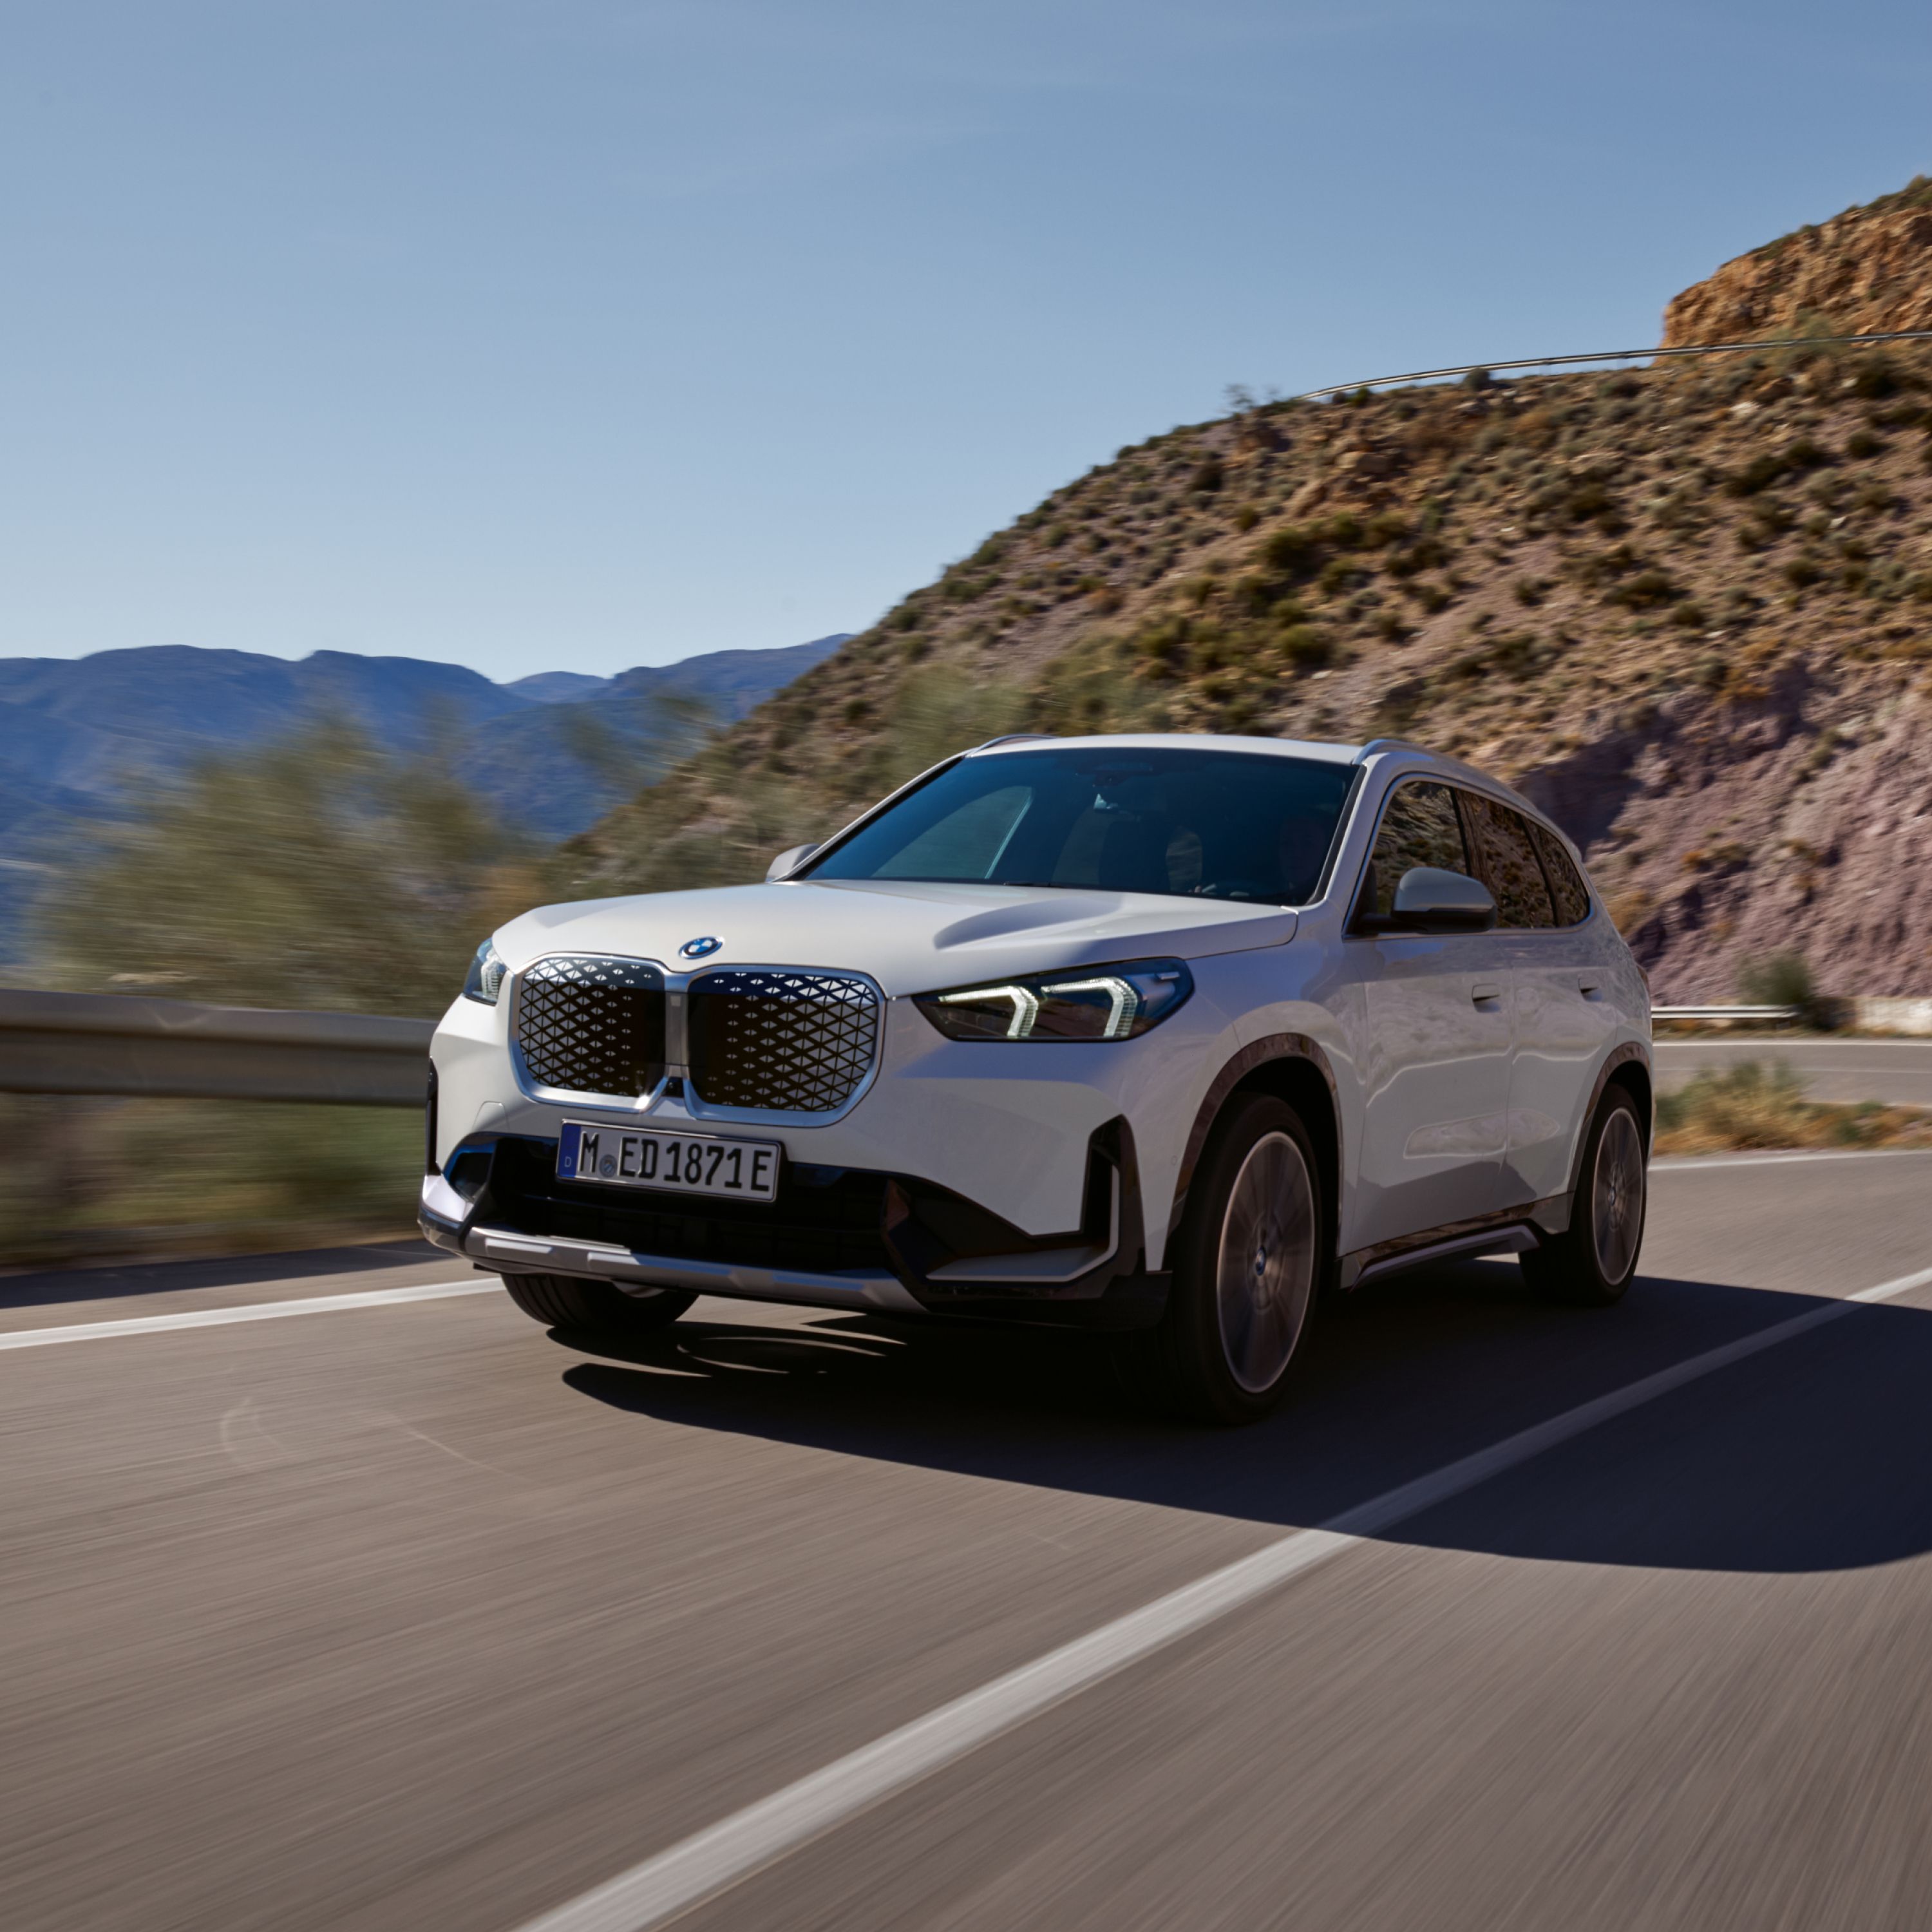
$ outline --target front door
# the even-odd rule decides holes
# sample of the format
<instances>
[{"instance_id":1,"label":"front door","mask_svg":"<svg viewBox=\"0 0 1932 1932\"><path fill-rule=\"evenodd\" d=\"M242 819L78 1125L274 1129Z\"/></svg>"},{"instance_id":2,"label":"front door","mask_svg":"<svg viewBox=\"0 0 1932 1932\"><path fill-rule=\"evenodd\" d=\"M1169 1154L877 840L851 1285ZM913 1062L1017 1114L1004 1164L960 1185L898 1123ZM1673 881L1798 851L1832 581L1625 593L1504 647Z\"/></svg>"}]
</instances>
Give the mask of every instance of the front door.
<instances>
[{"instance_id":1,"label":"front door","mask_svg":"<svg viewBox=\"0 0 1932 1932\"><path fill-rule=\"evenodd\" d=\"M1357 1059L1364 1099L1364 1122L1355 1210L1342 1238L1350 1251L1472 1220L1502 1206L1513 1021L1508 938L1490 932L1450 935L1382 934L1349 941L1363 998L1364 1028ZM1410 780L1398 786L1386 806L1357 910L1386 915L1402 873L1420 865L1475 875L1450 788L1431 781Z\"/></svg>"}]
</instances>

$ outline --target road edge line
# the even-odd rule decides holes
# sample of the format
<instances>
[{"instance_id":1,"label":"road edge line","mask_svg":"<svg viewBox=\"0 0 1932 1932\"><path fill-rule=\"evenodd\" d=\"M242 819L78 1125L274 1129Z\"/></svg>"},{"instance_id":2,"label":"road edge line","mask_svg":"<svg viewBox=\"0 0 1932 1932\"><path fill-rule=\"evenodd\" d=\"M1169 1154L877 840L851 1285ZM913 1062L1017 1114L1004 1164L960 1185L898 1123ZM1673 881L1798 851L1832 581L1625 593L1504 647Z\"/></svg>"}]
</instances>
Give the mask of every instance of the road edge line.
<instances>
[{"instance_id":1,"label":"road edge line","mask_svg":"<svg viewBox=\"0 0 1932 1932\"><path fill-rule=\"evenodd\" d=\"M469 1280L419 1285L272 1302L37 1329L0 1331L0 1352L323 1313L500 1292L500 1283L494 1280L486 1283Z\"/></svg>"}]
</instances>

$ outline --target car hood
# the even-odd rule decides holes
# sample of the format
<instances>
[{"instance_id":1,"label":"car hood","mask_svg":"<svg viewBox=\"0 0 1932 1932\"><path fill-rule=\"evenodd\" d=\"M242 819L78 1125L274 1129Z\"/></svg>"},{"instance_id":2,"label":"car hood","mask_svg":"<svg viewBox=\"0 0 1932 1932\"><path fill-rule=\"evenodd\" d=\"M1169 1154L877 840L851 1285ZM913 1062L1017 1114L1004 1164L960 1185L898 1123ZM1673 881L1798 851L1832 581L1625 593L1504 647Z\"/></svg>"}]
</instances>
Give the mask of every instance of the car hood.
<instances>
[{"instance_id":1,"label":"car hood","mask_svg":"<svg viewBox=\"0 0 1932 1932\"><path fill-rule=\"evenodd\" d=\"M1107 891L893 881L816 882L809 880L577 902L542 908L512 921L496 935L497 948L514 971L548 954L584 952L650 958L675 971L727 966L786 965L857 970L871 975L889 995L921 992L982 980L1150 956L1197 957L1280 944L1292 937L1298 919L1294 911L1228 902ZM680 947L702 938L720 943L700 961L680 957Z\"/></svg>"}]
</instances>

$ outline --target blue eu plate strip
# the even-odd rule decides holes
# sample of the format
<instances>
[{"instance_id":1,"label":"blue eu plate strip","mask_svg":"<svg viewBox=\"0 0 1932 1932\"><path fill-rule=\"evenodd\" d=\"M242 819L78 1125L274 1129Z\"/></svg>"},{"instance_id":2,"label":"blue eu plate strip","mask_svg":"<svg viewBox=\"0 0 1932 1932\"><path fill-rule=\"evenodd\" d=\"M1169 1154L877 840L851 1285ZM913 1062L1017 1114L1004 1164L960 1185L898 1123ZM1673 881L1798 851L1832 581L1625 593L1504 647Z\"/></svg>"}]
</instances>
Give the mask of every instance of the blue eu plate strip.
<instances>
[{"instance_id":1,"label":"blue eu plate strip","mask_svg":"<svg viewBox=\"0 0 1932 1932\"><path fill-rule=\"evenodd\" d=\"M581 1127L577 1124L565 1124L562 1128L556 1173L561 1178L572 1178L577 1172Z\"/></svg>"}]
</instances>

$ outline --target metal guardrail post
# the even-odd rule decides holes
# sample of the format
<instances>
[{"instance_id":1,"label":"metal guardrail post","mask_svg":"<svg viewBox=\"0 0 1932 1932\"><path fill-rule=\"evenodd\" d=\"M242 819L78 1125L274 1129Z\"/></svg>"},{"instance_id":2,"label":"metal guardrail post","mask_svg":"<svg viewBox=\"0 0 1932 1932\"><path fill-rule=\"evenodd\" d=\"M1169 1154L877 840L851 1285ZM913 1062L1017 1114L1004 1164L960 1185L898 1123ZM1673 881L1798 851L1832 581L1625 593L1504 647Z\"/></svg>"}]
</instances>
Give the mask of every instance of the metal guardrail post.
<instances>
[{"instance_id":1,"label":"metal guardrail post","mask_svg":"<svg viewBox=\"0 0 1932 1932\"><path fill-rule=\"evenodd\" d=\"M227 1007L139 997L0 989L0 1092L231 1099L346 1105L418 1107L424 1104L433 1022L376 1016Z\"/></svg>"}]
</instances>

